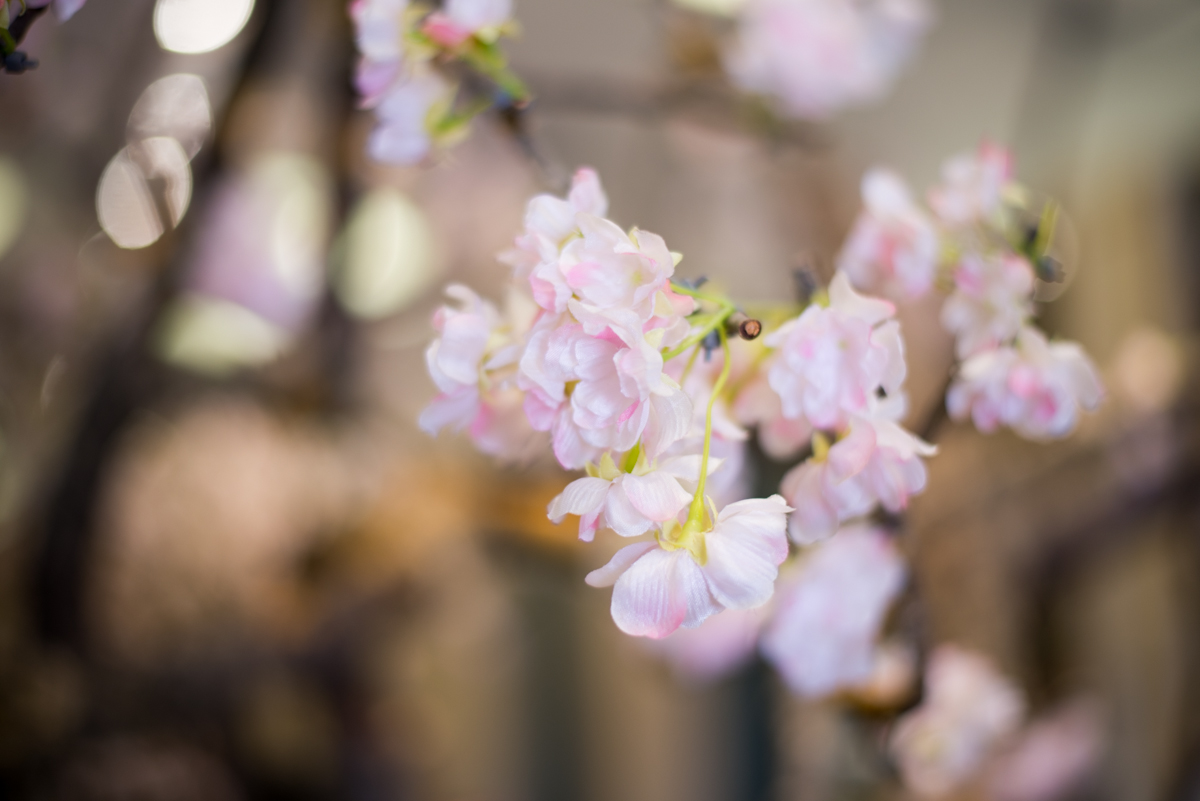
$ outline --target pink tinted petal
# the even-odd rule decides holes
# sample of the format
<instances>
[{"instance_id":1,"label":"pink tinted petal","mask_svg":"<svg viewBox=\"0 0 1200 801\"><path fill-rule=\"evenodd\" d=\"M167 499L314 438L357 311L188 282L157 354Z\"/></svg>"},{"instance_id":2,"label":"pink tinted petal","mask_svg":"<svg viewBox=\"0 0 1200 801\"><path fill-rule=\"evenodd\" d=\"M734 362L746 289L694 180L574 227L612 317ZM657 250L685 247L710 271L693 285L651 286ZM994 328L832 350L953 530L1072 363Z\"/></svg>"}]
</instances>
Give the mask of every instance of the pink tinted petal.
<instances>
[{"instance_id":1,"label":"pink tinted petal","mask_svg":"<svg viewBox=\"0 0 1200 801\"><path fill-rule=\"evenodd\" d=\"M451 393L437 396L421 413L418 420L419 427L428 434L435 435L443 428L449 426L457 430L464 428L470 424L480 412L480 400L478 392L473 385Z\"/></svg>"},{"instance_id":2,"label":"pink tinted petal","mask_svg":"<svg viewBox=\"0 0 1200 801\"><path fill-rule=\"evenodd\" d=\"M674 517L692 500L692 496L683 489L675 478L662 471L655 471L642 476L629 475L624 478L622 487L631 504L643 515L653 521L663 522Z\"/></svg>"},{"instance_id":3,"label":"pink tinted petal","mask_svg":"<svg viewBox=\"0 0 1200 801\"><path fill-rule=\"evenodd\" d=\"M895 315L895 306L887 301L862 295L855 291L847 275L839 270L835 275L829 286L830 307L860 319L873 327Z\"/></svg>"},{"instance_id":4,"label":"pink tinted petal","mask_svg":"<svg viewBox=\"0 0 1200 801\"><path fill-rule=\"evenodd\" d=\"M585 582L593 587L600 588L613 585L634 563L651 550L659 549L657 543L653 541L632 544L619 550L606 565L589 573L585 578Z\"/></svg>"},{"instance_id":5,"label":"pink tinted petal","mask_svg":"<svg viewBox=\"0 0 1200 801\"><path fill-rule=\"evenodd\" d=\"M831 447L828 455L827 466L831 479L835 482L840 482L862 471L875 453L877 439L874 427L867 421L857 418L852 420L848 434Z\"/></svg>"},{"instance_id":6,"label":"pink tinted petal","mask_svg":"<svg viewBox=\"0 0 1200 801\"><path fill-rule=\"evenodd\" d=\"M612 483L603 479L589 476L578 479L570 483L561 494L555 497L548 506L548 517L555 523L559 523L568 514L583 515L595 512L602 507Z\"/></svg>"},{"instance_id":7,"label":"pink tinted petal","mask_svg":"<svg viewBox=\"0 0 1200 801\"><path fill-rule=\"evenodd\" d=\"M617 580L614 587L611 606L612 617L618 628L630 635L662 638L678 628L688 616L688 597L703 591L703 578L698 570L687 570L687 564L694 565L690 556L684 551L667 552L655 546L634 562ZM698 577L701 587L681 586L681 580L695 582Z\"/></svg>"},{"instance_id":8,"label":"pink tinted petal","mask_svg":"<svg viewBox=\"0 0 1200 801\"><path fill-rule=\"evenodd\" d=\"M653 523L631 503L625 491L625 484L630 477L626 475L621 477L614 485L613 490L608 494L604 512L606 524L617 534L624 537L633 537L641 535L653 527Z\"/></svg>"},{"instance_id":9,"label":"pink tinted petal","mask_svg":"<svg viewBox=\"0 0 1200 801\"><path fill-rule=\"evenodd\" d=\"M571 190L568 199L574 210L601 217L606 214L608 206L608 200L604 192L597 174L592 168L579 168L573 177Z\"/></svg>"}]
</instances>

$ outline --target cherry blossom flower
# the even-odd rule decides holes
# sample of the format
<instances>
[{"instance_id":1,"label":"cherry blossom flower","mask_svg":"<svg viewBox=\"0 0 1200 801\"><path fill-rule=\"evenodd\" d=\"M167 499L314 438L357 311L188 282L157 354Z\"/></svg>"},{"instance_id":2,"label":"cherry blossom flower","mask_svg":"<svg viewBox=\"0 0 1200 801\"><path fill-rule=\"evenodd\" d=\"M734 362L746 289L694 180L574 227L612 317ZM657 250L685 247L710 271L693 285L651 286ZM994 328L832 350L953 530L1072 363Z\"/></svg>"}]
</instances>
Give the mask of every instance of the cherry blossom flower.
<instances>
[{"instance_id":1,"label":"cherry blossom flower","mask_svg":"<svg viewBox=\"0 0 1200 801\"><path fill-rule=\"evenodd\" d=\"M1023 436L1033 439L1059 438L1068 435L1078 423L1080 409L1092 410L1098 406L1104 391L1094 365L1077 343L1067 342L1049 343L1041 332L1032 326L1025 326L1018 334L1015 346L985 351L965 361L947 395L947 406L952 419L961 420L970 415L979 430L989 433L1002 425L1011 427Z\"/></svg>"},{"instance_id":2,"label":"cherry blossom flower","mask_svg":"<svg viewBox=\"0 0 1200 801\"><path fill-rule=\"evenodd\" d=\"M364 107L375 107L389 87L400 78L404 68L403 61L406 50L403 39L406 14L409 10L408 0L356 0L350 4L350 15L355 24L355 42L361 57L355 73L355 82Z\"/></svg>"},{"instance_id":3,"label":"cherry blossom flower","mask_svg":"<svg viewBox=\"0 0 1200 801\"><path fill-rule=\"evenodd\" d=\"M903 406L895 403L872 404L872 415L853 418L844 436L830 446L817 438L813 457L789 471L782 482L781 491L795 510L789 520L789 534L797 544L810 544L832 536L840 524L870 512L880 503L891 513L903 512L910 496L924 490L926 471L921 458L935 455L936 448L902 428L896 421Z\"/></svg>"},{"instance_id":4,"label":"cherry blossom flower","mask_svg":"<svg viewBox=\"0 0 1200 801\"><path fill-rule=\"evenodd\" d=\"M1011 155L1006 149L985 141L975 154L962 154L947 160L942 169L943 183L929 191L929 201L933 210L944 223L953 226L962 226L978 223L995 223L1002 210L1004 193L1012 185L1013 163Z\"/></svg>"},{"instance_id":5,"label":"cherry blossom flower","mask_svg":"<svg viewBox=\"0 0 1200 801\"><path fill-rule=\"evenodd\" d=\"M785 324L763 341L767 346L778 348L778 357L768 372L768 382L781 398L783 415L789 419L806 418L813 427L820 429L839 429L845 426L852 414L864 412L880 387L890 395L898 391L904 380L906 369L898 323L892 319L895 307L886 301L865 297L855 292L846 274L838 271L829 287L829 307L812 304L797 318Z\"/></svg>"},{"instance_id":6,"label":"cherry blossom flower","mask_svg":"<svg viewBox=\"0 0 1200 801\"><path fill-rule=\"evenodd\" d=\"M548 515L557 524L568 514L580 515L580 539L591 542L598 528L609 527L622 537L635 537L657 528L667 521L676 517L692 499L692 493L685 484L693 489L698 478L701 457L690 455L664 459L660 467L648 460L639 452L634 452L635 464L627 471L620 470L610 453L605 452L598 465L587 465L588 476L572 482L549 504ZM709 471L719 466L719 461L710 459Z\"/></svg>"},{"instance_id":7,"label":"cherry blossom flower","mask_svg":"<svg viewBox=\"0 0 1200 801\"><path fill-rule=\"evenodd\" d=\"M395 83L383 94L376 107L378 124L369 137L367 147L370 156L379 161L401 164L416 163L428 156L434 146L436 137L431 129L431 122L437 115L438 107L448 107L452 100L453 87L435 72L424 68L416 68L408 78Z\"/></svg>"},{"instance_id":8,"label":"cherry blossom flower","mask_svg":"<svg viewBox=\"0 0 1200 801\"><path fill-rule=\"evenodd\" d=\"M982 656L951 645L942 645L932 654L926 676L924 700L918 708L900 718L894 729L890 745L906 785L920 796L934 798L946 795L974 775L1005 738L1015 733L1024 713L1024 702L1018 689L996 671Z\"/></svg>"},{"instance_id":9,"label":"cherry blossom flower","mask_svg":"<svg viewBox=\"0 0 1200 801\"><path fill-rule=\"evenodd\" d=\"M466 429L480 451L514 459L527 451L533 433L523 414L523 396L514 386L515 369L520 350L517 324L503 318L495 307L463 285L450 285L446 294L460 303L460 309L444 305L434 314L434 326L440 335L426 350L427 368L440 392L419 417L420 428L435 436L442 428Z\"/></svg>"},{"instance_id":10,"label":"cherry blossom flower","mask_svg":"<svg viewBox=\"0 0 1200 801\"><path fill-rule=\"evenodd\" d=\"M777 668L792 691L805 696L821 696L870 680L876 661L876 641L887 612L903 585L906 572L904 563L886 532L870 526L850 526L815 548L794 577L780 582L775 612L760 641L763 654Z\"/></svg>"},{"instance_id":11,"label":"cherry blossom flower","mask_svg":"<svg viewBox=\"0 0 1200 801\"><path fill-rule=\"evenodd\" d=\"M742 11L738 42L726 61L733 79L745 89L775 97L786 114L811 118L824 118L846 106L863 103L880 97L889 87L895 74L909 58L918 40L932 21L932 11L924 0L749 0Z\"/></svg>"},{"instance_id":12,"label":"cherry blossom flower","mask_svg":"<svg viewBox=\"0 0 1200 801\"><path fill-rule=\"evenodd\" d=\"M581 212L603 218L607 212L608 200L597 174L593 169L584 167L577 170L573 176L568 196L564 199L541 193L530 200L526 208L523 232L515 240L514 247L500 255L500 260L512 266L516 280L526 280L534 268L543 262L550 263L556 262L563 246L571 237L582 236L575 218ZM565 288L565 280L555 281L551 273L550 286L534 286L535 297L541 297L539 304L548 309L561 311L563 307L557 301L557 290L561 287Z\"/></svg>"},{"instance_id":13,"label":"cherry blossom flower","mask_svg":"<svg viewBox=\"0 0 1200 801\"><path fill-rule=\"evenodd\" d=\"M943 326L957 337L956 352L961 359L1011 341L1033 312L1032 301L1035 275L1032 268L1023 257L1009 253L989 254L967 253L954 270L955 290L944 304L941 316Z\"/></svg>"},{"instance_id":14,"label":"cherry blossom flower","mask_svg":"<svg viewBox=\"0 0 1200 801\"><path fill-rule=\"evenodd\" d=\"M602 311L573 300L567 313L558 316L546 315L536 324L520 362L519 386L528 392L525 409L534 429L551 431L556 456L564 467L575 470L596 459L603 450L629 451L640 439L649 458L656 458L664 449L687 433L692 415L691 401L664 371L660 347L667 343L662 327L645 334L638 316L627 310Z\"/></svg>"},{"instance_id":15,"label":"cherry blossom flower","mask_svg":"<svg viewBox=\"0 0 1200 801\"><path fill-rule=\"evenodd\" d=\"M586 582L593 587L614 586L611 610L616 625L627 634L661 639L681 627L694 627L723 609L751 609L765 604L772 595L778 567L787 556L786 515L790 509L778 494L769 498L740 501L724 508L707 531L691 532L677 521L669 521L655 539L621 548L607 565L587 575Z\"/></svg>"},{"instance_id":16,"label":"cherry blossom flower","mask_svg":"<svg viewBox=\"0 0 1200 801\"><path fill-rule=\"evenodd\" d=\"M862 182L863 208L840 254L838 265L858 288L882 291L894 297L913 299L923 296L930 290L936 276L941 244L937 229L927 215L914 201L907 187L899 176L889 170L877 169L867 173Z\"/></svg>"}]
</instances>

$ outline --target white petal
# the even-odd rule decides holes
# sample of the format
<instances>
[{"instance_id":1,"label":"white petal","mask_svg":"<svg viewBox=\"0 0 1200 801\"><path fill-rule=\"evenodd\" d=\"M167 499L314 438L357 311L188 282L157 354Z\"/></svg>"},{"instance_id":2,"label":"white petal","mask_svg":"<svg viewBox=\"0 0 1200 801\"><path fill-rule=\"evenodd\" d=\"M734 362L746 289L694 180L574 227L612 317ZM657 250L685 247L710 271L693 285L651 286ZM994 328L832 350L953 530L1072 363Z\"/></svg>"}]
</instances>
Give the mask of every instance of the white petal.
<instances>
[{"instance_id":1,"label":"white petal","mask_svg":"<svg viewBox=\"0 0 1200 801\"><path fill-rule=\"evenodd\" d=\"M631 565L648 552L659 547L655 541L648 541L633 544L620 549L605 566L590 572L585 578L585 582L591 586L599 588L610 586L616 582L619 577L629 569Z\"/></svg>"},{"instance_id":2,"label":"white petal","mask_svg":"<svg viewBox=\"0 0 1200 801\"><path fill-rule=\"evenodd\" d=\"M661 523L674 517L692 500L692 495L685 491L674 477L661 471L655 471L642 476L628 475L623 479L622 488L632 505L643 515L651 520Z\"/></svg>"},{"instance_id":3,"label":"white petal","mask_svg":"<svg viewBox=\"0 0 1200 801\"><path fill-rule=\"evenodd\" d=\"M589 476L581 478L570 483L561 494L555 497L548 506L548 517L555 523L559 523L567 514L584 515L594 512L601 508L609 491L611 484L603 479Z\"/></svg>"},{"instance_id":4,"label":"white petal","mask_svg":"<svg viewBox=\"0 0 1200 801\"><path fill-rule=\"evenodd\" d=\"M613 618L618 627L627 634L658 639L667 636L686 622L696 625L716 609L705 585L704 575L686 551L670 552L656 548L640 558L621 575L614 586L611 608Z\"/></svg>"},{"instance_id":5,"label":"white petal","mask_svg":"<svg viewBox=\"0 0 1200 801\"><path fill-rule=\"evenodd\" d=\"M830 308L859 318L873 326L895 315L895 306L887 301L861 295L854 290L848 277L844 272L838 271L829 285Z\"/></svg>"}]
</instances>

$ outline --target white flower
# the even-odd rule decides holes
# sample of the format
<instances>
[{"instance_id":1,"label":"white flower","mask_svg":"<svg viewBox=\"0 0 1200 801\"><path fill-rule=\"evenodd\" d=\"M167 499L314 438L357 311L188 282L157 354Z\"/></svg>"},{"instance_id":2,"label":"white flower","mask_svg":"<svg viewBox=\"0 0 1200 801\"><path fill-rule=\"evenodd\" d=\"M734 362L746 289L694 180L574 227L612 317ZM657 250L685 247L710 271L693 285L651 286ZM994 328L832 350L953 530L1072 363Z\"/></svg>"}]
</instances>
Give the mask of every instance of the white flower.
<instances>
[{"instance_id":1,"label":"white flower","mask_svg":"<svg viewBox=\"0 0 1200 801\"><path fill-rule=\"evenodd\" d=\"M375 160L398 164L410 164L419 162L429 154L434 144L434 139L430 129L430 116L436 105L448 103L454 88L436 73L426 69L415 69L410 76L393 84L380 100L376 108L378 124L368 139L368 152Z\"/></svg>"},{"instance_id":2,"label":"white flower","mask_svg":"<svg viewBox=\"0 0 1200 801\"><path fill-rule=\"evenodd\" d=\"M516 458L528 452L534 434L524 415L522 394L515 386L515 370L520 348L520 333L513 321L504 319L494 306L463 285L450 285L445 292L460 303L460 309L444 305L435 313L433 323L440 336L426 350L427 368L440 392L421 414L418 425L429 434L434 436L443 428L466 430L480 450L498 456Z\"/></svg>"},{"instance_id":3,"label":"white flower","mask_svg":"<svg viewBox=\"0 0 1200 801\"><path fill-rule=\"evenodd\" d=\"M989 254L967 253L954 270L955 289L943 306L941 317L944 327L957 337L956 350L959 358L966 358L976 353L997 347L1011 340L1032 313L1032 298L1035 276L1032 268L1023 257L1011 253Z\"/></svg>"},{"instance_id":4,"label":"white flower","mask_svg":"<svg viewBox=\"0 0 1200 801\"><path fill-rule=\"evenodd\" d=\"M1060 438L1069 434L1078 423L1080 409L1093 410L1100 404L1104 391L1095 367L1079 345L1071 342L1049 343L1041 332L1029 325L1020 330L1015 345L983 352L964 362L947 396L947 406L952 419L961 420L969 414L980 431L991 432L1003 424L1032 439Z\"/></svg>"},{"instance_id":5,"label":"white flower","mask_svg":"<svg viewBox=\"0 0 1200 801\"><path fill-rule=\"evenodd\" d=\"M738 41L726 62L735 81L748 90L776 97L785 112L800 117L824 118L846 106L873 100L883 94L933 18L925 0L749 0L742 12Z\"/></svg>"},{"instance_id":6,"label":"white flower","mask_svg":"<svg viewBox=\"0 0 1200 801\"><path fill-rule=\"evenodd\" d=\"M692 499L692 492L685 488L684 483L693 488L698 478L701 457L691 455L665 459L658 465L638 453L632 469L625 471L619 469L611 453L605 452L598 465L588 464L588 476L572 482L549 504L548 517L557 524L568 514L580 515L579 537L590 542L599 528L608 527L622 537L634 537L658 528L665 522L676 517ZM710 459L710 472L720 465L719 461Z\"/></svg>"},{"instance_id":7,"label":"white flower","mask_svg":"<svg viewBox=\"0 0 1200 801\"><path fill-rule=\"evenodd\" d=\"M921 458L935 455L936 449L897 424L901 403L872 404L870 415L852 419L844 435L823 453L820 440L814 456L791 470L783 479L780 491L794 508L789 523L789 534L797 544L810 544L832 536L840 524L871 512L879 503L892 513L904 511L910 496L924 490L926 471Z\"/></svg>"},{"instance_id":8,"label":"white flower","mask_svg":"<svg viewBox=\"0 0 1200 801\"><path fill-rule=\"evenodd\" d=\"M935 213L948 225L961 226L977 223L996 223L1002 210L1004 191L1012 185L1013 164L1011 154L1005 149L985 141L975 154L963 154L950 159L942 166L943 184L930 190L929 201Z\"/></svg>"},{"instance_id":9,"label":"white flower","mask_svg":"<svg viewBox=\"0 0 1200 801\"><path fill-rule=\"evenodd\" d=\"M688 534L682 525L670 520L656 540L638 543L622 548L607 565L587 575L587 583L596 587L614 585L611 610L616 625L629 635L663 638L681 626L694 627L722 609L748 609L764 605L772 595L778 566L787 557L786 514L790 509L778 495L765 499L750 499L729 505L720 512L710 530Z\"/></svg>"},{"instance_id":10,"label":"white flower","mask_svg":"<svg viewBox=\"0 0 1200 801\"><path fill-rule=\"evenodd\" d=\"M581 236L575 216L581 212L600 217L607 213L608 201L596 172L590 168L582 167L575 172L567 199L562 199L546 194L537 195L528 202L525 213L524 230L516 239L512 249L501 254L500 260L514 267L514 275L519 280L526 280L534 268L542 263L552 264L556 262L562 247L572 236ZM534 297L543 308L561 312L570 293L566 291L565 278L550 274L548 286L533 284Z\"/></svg>"},{"instance_id":11,"label":"white flower","mask_svg":"<svg viewBox=\"0 0 1200 801\"><path fill-rule=\"evenodd\" d=\"M864 206L839 256L838 267L860 288L884 292L894 297L913 299L923 296L933 285L939 260L940 242L937 230L926 214L914 201L907 187L899 176L888 170L877 169L867 173L862 182L862 193Z\"/></svg>"},{"instance_id":12,"label":"white flower","mask_svg":"<svg viewBox=\"0 0 1200 801\"><path fill-rule=\"evenodd\" d=\"M775 612L762 637L761 648L765 657L778 669L792 691L807 696L820 696L870 680L876 661L876 641L888 610L903 585L906 573L904 563L887 533L879 529L866 526L845 527L829 540L817 546L795 575L781 581Z\"/></svg>"},{"instance_id":13,"label":"white flower","mask_svg":"<svg viewBox=\"0 0 1200 801\"><path fill-rule=\"evenodd\" d=\"M1002 740L1015 732L1024 714L1024 702L1018 689L996 671L983 657L951 645L942 645L932 654L926 676L924 700L918 708L900 718L893 732L890 745L906 785L920 796L934 798L945 795L972 777Z\"/></svg>"},{"instance_id":14,"label":"white flower","mask_svg":"<svg viewBox=\"0 0 1200 801\"><path fill-rule=\"evenodd\" d=\"M829 307L812 304L797 318L787 323L763 340L767 346L778 348L778 355L768 374L769 385L780 395L784 417L794 420L803 417L814 427L820 429L842 429L853 414L864 412L880 387L890 395L897 392L904 380L906 369L898 323L891 319L895 307L890 303L856 294L844 272L838 272L829 286Z\"/></svg>"}]
</instances>

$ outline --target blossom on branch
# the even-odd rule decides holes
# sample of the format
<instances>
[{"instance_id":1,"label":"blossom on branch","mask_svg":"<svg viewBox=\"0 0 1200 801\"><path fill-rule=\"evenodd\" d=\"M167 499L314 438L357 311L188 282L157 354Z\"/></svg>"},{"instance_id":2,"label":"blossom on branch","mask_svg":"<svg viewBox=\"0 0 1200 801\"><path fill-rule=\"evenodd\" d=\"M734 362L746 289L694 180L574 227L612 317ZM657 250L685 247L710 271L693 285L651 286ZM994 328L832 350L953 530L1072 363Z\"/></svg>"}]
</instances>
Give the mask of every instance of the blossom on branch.
<instances>
[{"instance_id":1,"label":"blossom on branch","mask_svg":"<svg viewBox=\"0 0 1200 801\"><path fill-rule=\"evenodd\" d=\"M752 499L732 503L711 519L706 530L690 530L686 524L671 520L653 540L622 547L607 565L587 575L587 584L596 587L614 586L610 612L619 629L628 634L659 639L682 627L694 627L723 609L751 609L765 604L773 594L778 567L787 558L786 514L791 510L779 495L764 499Z\"/></svg>"},{"instance_id":2,"label":"blossom on branch","mask_svg":"<svg viewBox=\"0 0 1200 801\"><path fill-rule=\"evenodd\" d=\"M1076 427L1081 409L1094 410L1103 398L1103 388L1094 365L1079 345L1071 342L1049 342L1039 330L1027 325L1019 331L1014 345L985 351L965 361L947 395L947 407L952 418L959 420L970 416L981 432L992 432L1002 425L1011 427L1022 435L1034 439L1048 439L1066 436Z\"/></svg>"},{"instance_id":3,"label":"blossom on branch","mask_svg":"<svg viewBox=\"0 0 1200 801\"><path fill-rule=\"evenodd\" d=\"M763 340L765 345L778 348L778 356L768 374L769 384L781 397L783 416L789 419L804 418L817 429L840 429L848 423L851 415L864 413L880 388L890 395L898 391L905 377L906 369L898 323L893 318L895 307L886 301L862 296L854 291L846 274L838 272L829 286L829 306L811 305L796 319L786 323Z\"/></svg>"},{"instance_id":4,"label":"blossom on branch","mask_svg":"<svg viewBox=\"0 0 1200 801\"><path fill-rule=\"evenodd\" d=\"M965 254L953 273L955 290L944 304L941 317L944 326L957 337L956 352L960 359L1010 342L1033 313L1032 297L1035 279L1033 269L1024 257L1012 253L990 254Z\"/></svg>"},{"instance_id":5,"label":"blossom on branch","mask_svg":"<svg viewBox=\"0 0 1200 801\"><path fill-rule=\"evenodd\" d=\"M939 232L927 214L918 206L901 178L890 170L876 169L867 173L862 182L863 208L839 256L838 266L857 287L880 290L891 296L911 300L925 295L932 287L936 277L941 247Z\"/></svg>"},{"instance_id":6,"label":"blossom on branch","mask_svg":"<svg viewBox=\"0 0 1200 801\"><path fill-rule=\"evenodd\" d=\"M825 118L847 106L858 105L881 97L889 88L897 72L905 64L934 17L926 0L748 0L740 15L737 43L727 57L727 66L735 82L747 90L774 98L785 114L805 118Z\"/></svg>"},{"instance_id":7,"label":"blossom on branch","mask_svg":"<svg viewBox=\"0 0 1200 801\"><path fill-rule=\"evenodd\" d=\"M904 583L906 572L904 563L887 533L877 528L861 525L844 528L829 540L815 547L794 576L782 581L772 618L762 636L761 647L764 656L777 668L792 691L805 696L822 696L869 680L876 662L876 644L885 616Z\"/></svg>"}]
</instances>

